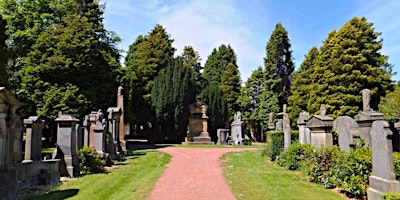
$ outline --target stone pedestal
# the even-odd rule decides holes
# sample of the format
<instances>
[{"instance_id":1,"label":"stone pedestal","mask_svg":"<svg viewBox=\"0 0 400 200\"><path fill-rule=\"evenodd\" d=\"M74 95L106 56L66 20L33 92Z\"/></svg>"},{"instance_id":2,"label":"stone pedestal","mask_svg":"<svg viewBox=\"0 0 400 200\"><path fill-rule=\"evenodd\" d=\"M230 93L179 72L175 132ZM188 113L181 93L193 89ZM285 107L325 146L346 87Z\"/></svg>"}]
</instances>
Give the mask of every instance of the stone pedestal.
<instances>
[{"instance_id":1,"label":"stone pedestal","mask_svg":"<svg viewBox=\"0 0 400 200\"><path fill-rule=\"evenodd\" d=\"M373 163L372 170L372 174L369 178L369 186L370 186L367 190L368 200L381 200L384 192L400 193L400 186L399 182L395 180L393 161L392 143L391 138L392 133L389 128L389 124L384 121L377 121L373 122L370 134L371 138L372 159Z\"/></svg>"},{"instance_id":2,"label":"stone pedestal","mask_svg":"<svg viewBox=\"0 0 400 200\"><path fill-rule=\"evenodd\" d=\"M24 124L26 128L26 134L25 153L24 160L27 161L40 161L42 160L42 156L41 152L42 148L42 140L41 142L42 135L42 131L44 124L44 120L36 116L30 116L28 119L24 119Z\"/></svg>"},{"instance_id":3,"label":"stone pedestal","mask_svg":"<svg viewBox=\"0 0 400 200\"><path fill-rule=\"evenodd\" d=\"M333 139L331 131L333 126L333 118L328 117L323 115L314 115L316 116L312 116L308 121L307 120L306 127L310 129L311 140L310 143L312 146L320 148L321 147L329 147L333 145Z\"/></svg>"},{"instance_id":4,"label":"stone pedestal","mask_svg":"<svg viewBox=\"0 0 400 200\"><path fill-rule=\"evenodd\" d=\"M208 117L206 116L207 106L207 105L199 101L189 105L189 112L190 112L188 128L188 132L187 136L182 144L208 144L210 145L215 143L213 142L212 142L208 132Z\"/></svg>"},{"instance_id":5,"label":"stone pedestal","mask_svg":"<svg viewBox=\"0 0 400 200\"><path fill-rule=\"evenodd\" d=\"M80 121L71 115L64 115L60 112L59 115L55 120L57 124L57 150L56 158L61 159L59 168L60 170L60 175L62 176L77 177L80 173L79 159L77 154L76 133L76 125Z\"/></svg>"}]
</instances>

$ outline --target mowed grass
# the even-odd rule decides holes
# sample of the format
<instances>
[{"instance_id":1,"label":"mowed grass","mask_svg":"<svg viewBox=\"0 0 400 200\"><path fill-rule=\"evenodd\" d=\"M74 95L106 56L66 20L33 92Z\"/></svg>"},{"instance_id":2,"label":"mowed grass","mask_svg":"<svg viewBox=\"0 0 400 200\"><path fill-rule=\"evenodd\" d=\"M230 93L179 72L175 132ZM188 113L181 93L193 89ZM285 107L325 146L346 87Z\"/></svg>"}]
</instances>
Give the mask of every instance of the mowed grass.
<instances>
[{"instance_id":1,"label":"mowed grass","mask_svg":"<svg viewBox=\"0 0 400 200\"><path fill-rule=\"evenodd\" d=\"M126 161L117 164L117 168L113 169L111 172L100 174L86 175L70 182L64 183L51 192L47 194L31 198L33 200L44 200L48 199L50 200L67 199L76 200L80 199L84 200L88 200L127 199L147 199L151 192L156 182L162 174L165 168L165 166L170 160L170 156L161 152L155 151L146 150L142 151L135 151L134 156L128 156Z\"/></svg>"},{"instance_id":2,"label":"mowed grass","mask_svg":"<svg viewBox=\"0 0 400 200\"><path fill-rule=\"evenodd\" d=\"M235 152L224 154L221 159L225 178L236 198L246 200L252 199L256 200L260 199L267 200L271 199L284 200L302 199L307 200L311 199L316 200L327 200L346 199L346 198L332 191L328 190L321 186L308 181L307 177L300 172L287 170L278 166L266 158L261 156L261 151L245 151L243 152Z\"/></svg>"}]
</instances>

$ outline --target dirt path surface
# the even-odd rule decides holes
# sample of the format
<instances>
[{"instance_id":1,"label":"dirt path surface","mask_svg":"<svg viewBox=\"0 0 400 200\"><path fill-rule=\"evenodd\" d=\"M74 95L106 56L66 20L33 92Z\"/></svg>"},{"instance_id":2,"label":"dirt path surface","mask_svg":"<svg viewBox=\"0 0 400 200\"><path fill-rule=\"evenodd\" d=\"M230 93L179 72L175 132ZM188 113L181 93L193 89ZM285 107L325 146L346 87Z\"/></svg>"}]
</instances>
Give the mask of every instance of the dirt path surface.
<instances>
[{"instance_id":1,"label":"dirt path surface","mask_svg":"<svg viewBox=\"0 0 400 200\"><path fill-rule=\"evenodd\" d=\"M223 171L220 165L219 159L224 153L248 150L255 150L257 149L243 148L183 148L169 147L160 150L172 156L171 162L167 166L166 170L162 176L158 181L148 200L234 200L235 198L225 180L223 176Z\"/></svg>"}]
</instances>

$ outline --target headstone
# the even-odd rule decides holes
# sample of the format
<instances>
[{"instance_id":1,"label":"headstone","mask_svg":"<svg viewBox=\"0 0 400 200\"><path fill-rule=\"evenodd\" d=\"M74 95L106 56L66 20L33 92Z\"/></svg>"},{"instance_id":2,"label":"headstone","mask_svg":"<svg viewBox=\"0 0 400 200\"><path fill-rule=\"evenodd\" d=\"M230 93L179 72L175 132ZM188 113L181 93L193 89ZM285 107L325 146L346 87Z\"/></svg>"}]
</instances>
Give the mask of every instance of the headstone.
<instances>
[{"instance_id":1,"label":"headstone","mask_svg":"<svg viewBox=\"0 0 400 200\"><path fill-rule=\"evenodd\" d=\"M333 118L326 116L326 112L325 105L321 105L320 115L316 115L312 116L308 121L307 119L306 127L310 129L311 140L310 142L312 146L317 147L329 147L333 145L333 139L331 131L333 126Z\"/></svg>"},{"instance_id":2,"label":"headstone","mask_svg":"<svg viewBox=\"0 0 400 200\"><path fill-rule=\"evenodd\" d=\"M229 134L229 129L217 129L217 135L218 139L217 144L219 145L223 145L227 144L227 142Z\"/></svg>"},{"instance_id":3,"label":"headstone","mask_svg":"<svg viewBox=\"0 0 400 200\"><path fill-rule=\"evenodd\" d=\"M368 147L371 141L370 136L370 131L372 127L372 123L375 121L380 120L384 120L384 115L375 111L370 108L370 102L371 98L370 91L369 89L365 89L362 91L363 105L363 112L356 115L354 118L358 124L359 128L358 129L358 133L360 137L366 141L366 144Z\"/></svg>"},{"instance_id":4,"label":"headstone","mask_svg":"<svg viewBox=\"0 0 400 200\"><path fill-rule=\"evenodd\" d=\"M336 130L338 134L338 142L341 150L348 152L350 151L351 144L352 146L353 144L353 138L352 129L356 129L358 126L357 122L352 118L348 116L339 116L338 118L334 120L333 125L333 126Z\"/></svg>"},{"instance_id":5,"label":"headstone","mask_svg":"<svg viewBox=\"0 0 400 200\"><path fill-rule=\"evenodd\" d=\"M127 153L125 137L125 135L130 132L125 132L124 112L124 98L122 92L123 88L120 86L118 87L117 98L117 107L121 109L121 113L119 119L119 145L121 149L121 152L125 154Z\"/></svg>"},{"instance_id":6,"label":"headstone","mask_svg":"<svg viewBox=\"0 0 400 200\"><path fill-rule=\"evenodd\" d=\"M76 125L80 121L72 115L65 115L60 112L58 116L55 120L57 124L57 150L56 158L61 159L59 168L60 170L60 175L62 176L77 177L80 173L79 159L77 154L76 133Z\"/></svg>"},{"instance_id":7,"label":"headstone","mask_svg":"<svg viewBox=\"0 0 400 200\"><path fill-rule=\"evenodd\" d=\"M300 114L299 112L299 117L297 121L297 123L299 130L299 142L302 144L310 144L311 139L309 127L308 129L306 126L307 119L308 121L310 117L308 112L301 112Z\"/></svg>"},{"instance_id":8,"label":"headstone","mask_svg":"<svg viewBox=\"0 0 400 200\"><path fill-rule=\"evenodd\" d=\"M241 114L242 113L238 112L234 115L234 120L231 125L231 137L234 142L234 144L239 145L237 144L242 144L243 137L242 134L242 127Z\"/></svg>"},{"instance_id":9,"label":"headstone","mask_svg":"<svg viewBox=\"0 0 400 200\"><path fill-rule=\"evenodd\" d=\"M96 124L97 120L98 122L97 115L98 117L97 111L92 111L89 115L89 120L88 118L89 122L89 146L93 147L94 145L94 128ZM101 111L101 110L102 109L98 110Z\"/></svg>"},{"instance_id":10,"label":"headstone","mask_svg":"<svg viewBox=\"0 0 400 200\"><path fill-rule=\"evenodd\" d=\"M109 152L110 153L115 154L115 152L121 153L125 153L122 151L122 147L120 141L120 132L119 134L120 128L120 119L122 112L121 108L117 107L111 107L107 109L108 114L109 112L108 119L108 126L109 130L108 131L111 135L107 144L110 148L112 146L113 149L108 148Z\"/></svg>"},{"instance_id":11,"label":"headstone","mask_svg":"<svg viewBox=\"0 0 400 200\"><path fill-rule=\"evenodd\" d=\"M373 164L372 169L372 174L369 178L369 186L370 186L367 190L367 196L369 200L382 200L384 192L400 193L400 184L395 178L393 160L392 143L391 139L392 133L389 128L389 124L387 122L380 120L372 122L372 128L370 134L371 138L372 160Z\"/></svg>"},{"instance_id":12,"label":"headstone","mask_svg":"<svg viewBox=\"0 0 400 200\"><path fill-rule=\"evenodd\" d=\"M105 155L106 143L106 135L105 124L105 120L100 120L102 121L97 121L93 129L94 135L94 142L93 147L96 151L96 152L102 156Z\"/></svg>"},{"instance_id":13,"label":"headstone","mask_svg":"<svg viewBox=\"0 0 400 200\"><path fill-rule=\"evenodd\" d=\"M90 126L89 115L85 115L85 116L82 127L83 127L83 146L89 146L89 136Z\"/></svg>"},{"instance_id":14,"label":"headstone","mask_svg":"<svg viewBox=\"0 0 400 200\"><path fill-rule=\"evenodd\" d=\"M25 149L25 153L24 160L27 161L40 161L42 160L42 156L41 152L42 148L42 132L44 124L44 120L37 116L31 116L27 119L24 119L24 124L26 128L26 136Z\"/></svg>"},{"instance_id":15,"label":"headstone","mask_svg":"<svg viewBox=\"0 0 400 200\"><path fill-rule=\"evenodd\" d=\"M284 133L284 149L287 150L291 144L291 135L290 120L288 114L287 112L286 114L287 109L287 105L285 104L284 104L282 109L283 111L282 113L278 113L278 117L282 118L280 119L282 123L282 129ZM280 123L279 126L281 126ZM278 125L277 126L278 128Z\"/></svg>"},{"instance_id":16,"label":"headstone","mask_svg":"<svg viewBox=\"0 0 400 200\"><path fill-rule=\"evenodd\" d=\"M202 102L198 101L189 105L189 111L190 115L188 119L189 120L188 129L188 133L184 143L182 144L215 144L211 141L211 137L209 137L208 128L208 123L207 125L208 118L206 114L207 110L207 105Z\"/></svg>"},{"instance_id":17,"label":"headstone","mask_svg":"<svg viewBox=\"0 0 400 200\"><path fill-rule=\"evenodd\" d=\"M273 113L269 113L269 114L268 129L271 130L275 130L275 125L273 121Z\"/></svg>"}]
</instances>

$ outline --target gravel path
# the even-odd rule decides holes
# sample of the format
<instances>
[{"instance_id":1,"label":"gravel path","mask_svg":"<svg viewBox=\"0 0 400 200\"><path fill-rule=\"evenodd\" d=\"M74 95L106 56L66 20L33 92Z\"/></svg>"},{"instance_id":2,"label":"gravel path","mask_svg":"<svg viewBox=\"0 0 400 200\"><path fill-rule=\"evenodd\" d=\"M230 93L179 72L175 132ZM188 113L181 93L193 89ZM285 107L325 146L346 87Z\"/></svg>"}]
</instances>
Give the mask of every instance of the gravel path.
<instances>
[{"instance_id":1,"label":"gravel path","mask_svg":"<svg viewBox=\"0 0 400 200\"><path fill-rule=\"evenodd\" d=\"M257 149L243 148L184 148L168 147L160 150L172 156L171 162L168 164L164 173L157 183L149 199L152 200L234 200L235 198L225 180L223 176L223 172L219 162L219 159L224 153L236 151L251 150L255 150Z\"/></svg>"}]
</instances>

